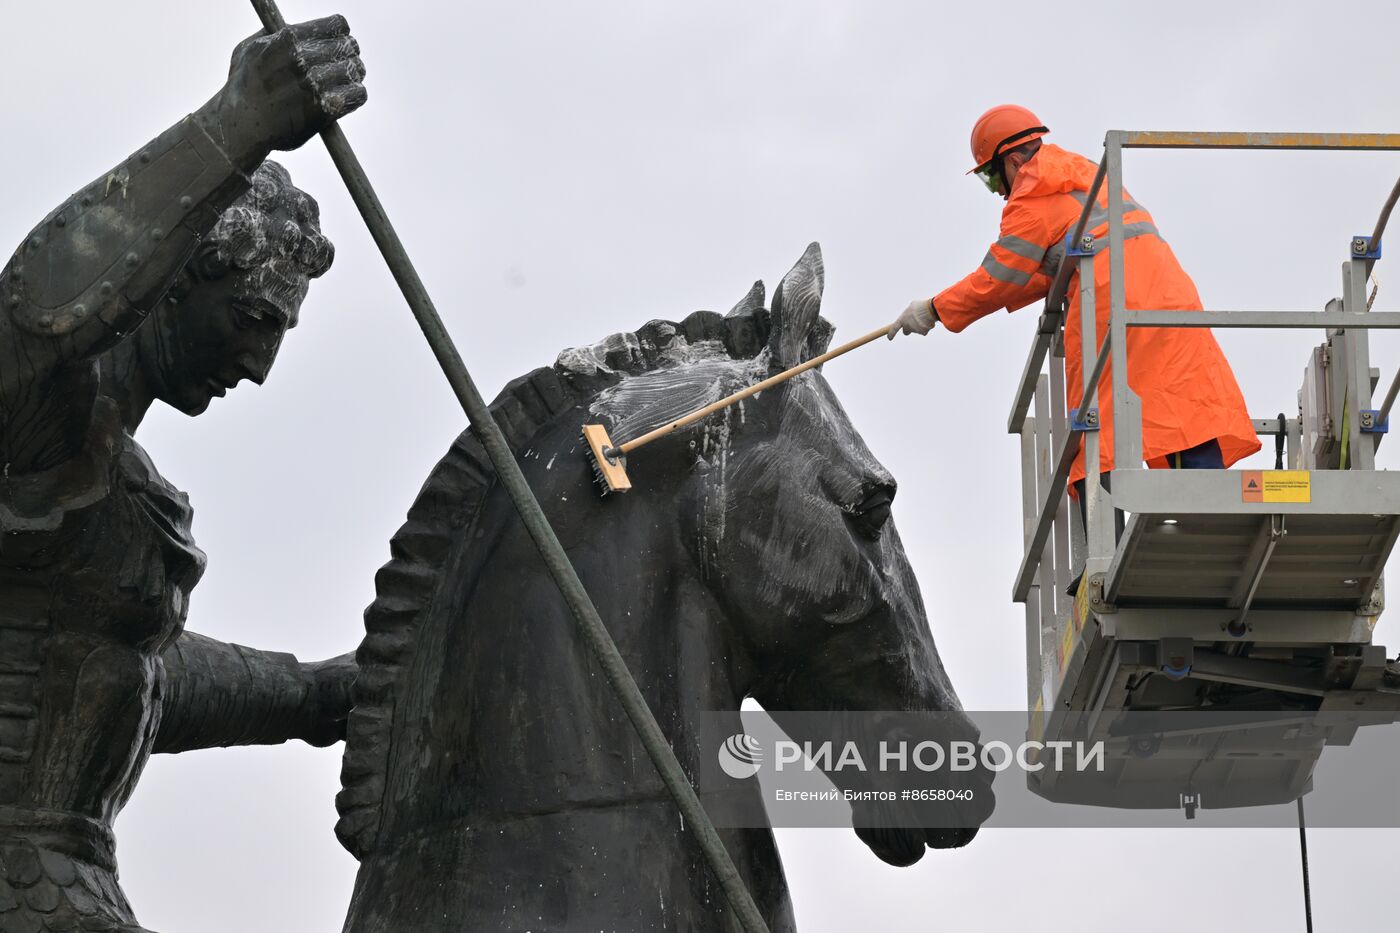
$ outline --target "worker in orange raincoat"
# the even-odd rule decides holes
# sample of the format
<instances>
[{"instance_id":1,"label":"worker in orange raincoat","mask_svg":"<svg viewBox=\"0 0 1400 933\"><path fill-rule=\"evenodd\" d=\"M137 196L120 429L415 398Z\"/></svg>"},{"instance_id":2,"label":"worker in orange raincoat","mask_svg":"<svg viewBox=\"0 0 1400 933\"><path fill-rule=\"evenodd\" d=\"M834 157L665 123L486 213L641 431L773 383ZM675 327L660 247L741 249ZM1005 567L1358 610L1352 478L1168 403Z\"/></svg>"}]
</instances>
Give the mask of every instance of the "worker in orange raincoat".
<instances>
[{"instance_id":1,"label":"worker in orange raincoat","mask_svg":"<svg viewBox=\"0 0 1400 933\"><path fill-rule=\"evenodd\" d=\"M1046 297L1064 256L1064 245L1086 203L1098 166L1088 159L1041 140L1049 130L1027 108L1008 105L992 108L977 121L972 133L973 169L991 190L1006 199L1000 234L978 269L932 298L915 300L889 328L890 339L900 332L926 334L938 323L955 333L1003 307L1011 312ZM1151 467L1224 468L1261 448L1235 377L1212 333L1206 328L1129 328L1128 333L1128 383L1141 399L1143 456ZM1125 296L1127 309L1199 311L1202 307L1196 288L1157 229L1150 214L1123 191ZM1110 314L1107 191L1102 187L1084 230L1095 237L1095 290L1098 345L1107 335ZM1080 406L1084 379L1078 271L1069 279L1065 342L1067 392L1071 408ZM1111 366L1098 382L1101 470L1113 469ZM1082 451L1069 478L1081 491L1084 472Z\"/></svg>"}]
</instances>

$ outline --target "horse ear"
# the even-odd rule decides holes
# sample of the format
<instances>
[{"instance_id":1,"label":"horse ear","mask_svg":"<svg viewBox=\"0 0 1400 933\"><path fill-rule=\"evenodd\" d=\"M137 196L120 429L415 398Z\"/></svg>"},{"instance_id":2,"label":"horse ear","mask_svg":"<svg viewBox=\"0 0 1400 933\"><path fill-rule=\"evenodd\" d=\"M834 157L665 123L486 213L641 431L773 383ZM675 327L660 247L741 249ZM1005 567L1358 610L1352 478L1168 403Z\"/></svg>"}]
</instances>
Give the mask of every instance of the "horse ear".
<instances>
[{"instance_id":1,"label":"horse ear","mask_svg":"<svg viewBox=\"0 0 1400 933\"><path fill-rule=\"evenodd\" d=\"M725 342L727 351L736 359L751 359L757 356L767 344L770 331L769 312L765 306L766 296L764 283L760 280L755 282L749 291L725 317L724 321L727 331Z\"/></svg>"},{"instance_id":2,"label":"horse ear","mask_svg":"<svg viewBox=\"0 0 1400 933\"><path fill-rule=\"evenodd\" d=\"M791 270L784 277L773 294L769 346L773 358L780 366L787 368L799 364L808 348L808 337L818 319L824 284L824 268L820 245L814 241Z\"/></svg>"}]
</instances>

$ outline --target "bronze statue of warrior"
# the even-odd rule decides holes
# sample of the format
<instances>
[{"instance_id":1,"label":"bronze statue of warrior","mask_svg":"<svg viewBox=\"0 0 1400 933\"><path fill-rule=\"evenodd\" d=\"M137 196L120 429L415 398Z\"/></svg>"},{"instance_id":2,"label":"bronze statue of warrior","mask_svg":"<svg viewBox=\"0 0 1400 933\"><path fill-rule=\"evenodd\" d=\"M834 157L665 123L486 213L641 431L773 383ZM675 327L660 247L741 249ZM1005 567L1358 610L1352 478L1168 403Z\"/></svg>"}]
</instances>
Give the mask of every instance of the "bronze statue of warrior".
<instances>
[{"instance_id":1,"label":"bronze statue of warrior","mask_svg":"<svg viewBox=\"0 0 1400 933\"><path fill-rule=\"evenodd\" d=\"M313 279L329 268L334 250L319 229L317 205L267 155L295 148L366 100L359 49L343 17L333 16L250 38L234 49L228 81L212 99L54 209L21 244L0 275L0 928L10 933L36 930L140 930L117 882L111 826L152 752L300 739L323 746L342 736L354 663L347 658L306 666L292 657L229 645L183 631L189 598L206 560L193 541L188 498L163 479L132 435L156 399L194 416L242 380L262 383Z\"/></svg>"}]
</instances>

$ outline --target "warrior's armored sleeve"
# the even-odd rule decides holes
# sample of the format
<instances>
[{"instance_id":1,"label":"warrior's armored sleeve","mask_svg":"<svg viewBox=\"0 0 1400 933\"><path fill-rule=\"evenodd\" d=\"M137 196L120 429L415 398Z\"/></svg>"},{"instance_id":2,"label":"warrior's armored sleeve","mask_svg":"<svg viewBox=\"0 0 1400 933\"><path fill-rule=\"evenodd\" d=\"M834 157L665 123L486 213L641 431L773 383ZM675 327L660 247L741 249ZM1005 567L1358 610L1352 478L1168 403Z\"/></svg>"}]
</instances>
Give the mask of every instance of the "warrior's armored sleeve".
<instances>
[{"instance_id":1,"label":"warrior's armored sleeve","mask_svg":"<svg viewBox=\"0 0 1400 933\"><path fill-rule=\"evenodd\" d=\"M162 701L162 718L153 751L167 753L233 745L278 744L297 738L320 747L342 739L350 706L349 689L356 673L353 658L348 655L317 664L303 664L290 654L257 650L224 642L186 631L162 655L167 678Z\"/></svg>"},{"instance_id":2,"label":"warrior's armored sleeve","mask_svg":"<svg viewBox=\"0 0 1400 933\"><path fill-rule=\"evenodd\" d=\"M223 210L250 187L250 181L194 117L187 117L61 205L32 231L0 274L0 301L12 325L29 336L54 337L61 363L103 352L133 330L167 290L201 236L213 227Z\"/></svg>"}]
</instances>

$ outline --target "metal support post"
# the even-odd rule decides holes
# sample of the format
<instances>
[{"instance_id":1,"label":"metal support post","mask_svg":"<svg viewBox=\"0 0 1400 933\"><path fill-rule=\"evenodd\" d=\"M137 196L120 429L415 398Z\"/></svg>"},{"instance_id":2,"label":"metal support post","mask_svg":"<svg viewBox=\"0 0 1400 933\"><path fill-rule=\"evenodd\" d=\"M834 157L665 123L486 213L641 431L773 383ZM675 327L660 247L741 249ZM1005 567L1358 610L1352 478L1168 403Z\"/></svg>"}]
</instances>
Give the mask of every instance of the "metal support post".
<instances>
[{"instance_id":1,"label":"metal support post","mask_svg":"<svg viewBox=\"0 0 1400 933\"><path fill-rule=\"evenodd\" d=\"M1374 470L1376 439L1380 436L1368 430L1373 424L1363 423L1363 411L1373 418L1369 354L1369 331L1363 328L1349 328L1340 336L1345 345L1346 418L1348 458L1348 467L1357 470ZM1366 286L1373 260L1365 258L1352 258L1343 263L1343 312L1347 314L1366 314Z\"/></svg>"},{"instance_id":2,"label":"metal support post","mask_svg":"<svg viewBox=\"0 0 1400 933\"><path fill-rule=\"evenodd\" d=\"M1053 561L1054 549L1049 538L1043 538L1039 546L1039 552L1032 555L1037 565L1036 578L1039 584L1038 594L1042 658L1046 655L1046 646L1052 650L1058 643L1061 622L1056 611L1056 575ZM1051 417L1049 409L1050 379L1043 373L1038 379L1033 399L1036 425L1036 459L1037 487L1042 490L1050 490L1056 467L1056 453L1060 448L1053 442ZM1053 511L1057 503L1045 501L1043 492L1038 506ZM1037 524L1044 520L1044 516L1037 515ZM1033 536L1030 544L1035 545Z\"/></svg>"},{"instance_id":3,"label":"metal support post","mask_svg":"<svg viewBox=\"0 0 1400 933\"><path fill-rule=\"evenodd\" d=\"M1083 442L1083 460L1085 471L1085 513L1086 557L1084 573L1087 581L1093 574L1105 572L1111 562L1116 546L1111 498L1098 479L1102 470L1101 433L1085 432ZM1094 265L1092 251L1078 257L1081 294L1080 326L1081 332L1081 353L1084 360L1095 359L1099 355ZM1083 373L1085 382L1082 386L1081 409L1099 406L1099 392L1088 381L1090 374L1086 365Z\"/></svg>"},{"instance_id":4,"label":"metal support post","mask_svg":"<svg viewBox=\"0 0 1400 933\"><path fill-rule=\"evenodd\" d=\"M1065 592L1070 583L1072 562L1070 551L1070 506L1068 494L1058 500L1051 534L1055 576L1053 583L1057 617L1068 614L1069 606ZM1060 450L1068 434L1066 389L1063 354L1059 352L1052 352L1049 357L1050 379L1051 434L1053 449Z\"/></svg>"},{"instance_id":5,"label":"metal support post","mask_svg":"<svg viewBox=\"0 0 1400 933\"><path fill-rule=\"evenodd\" d=\"M1034 389L1032 377L1040 372L1045 354L1050 351L1060 333L1063 323L1063 302L1072 268L1062 261L1046 298L1045 309L1039 319L1036 336L1027 359L1008 421L1008 433L1017 433L1019 424L1026 416ZM1101 160L1087 195L1087 199L1069 240L1077 243L1084 232L1095 201L1105 177L1105 162Z\"/></svg>"},{"instance_id":6,"label":"metal support post","mask_svg":"<svg viewBox=\"0 0 1400 933\"><path fill-rule=\"evenodd\" d=\"M1038 472L1036 461L1036 421L1032 419L1023 419L1020 436L1024 546L1029 546L1034 532L1038 502L1036 483ZM1025 620L1027 709L1032 710L1043 689L1042 642L1038 594L1032 593L1024 602Z\"/></svg>"},{"instance_id":7,"label":"metal support post","mask_svg":"<svg viewBox=\"0 0 1400 933\"><path fill-rule=\"evenodd\" d=\"M1128 347L1126 321L1124 234L1123 227L1122 131L1109 131L1106 140L1109 256L1110 320L1109 335L1112 342L1112 377L1114 453L1114 470L1142 469L1141 411L1140 402L1128 384Z\"/></svg>"}]
</instances>

